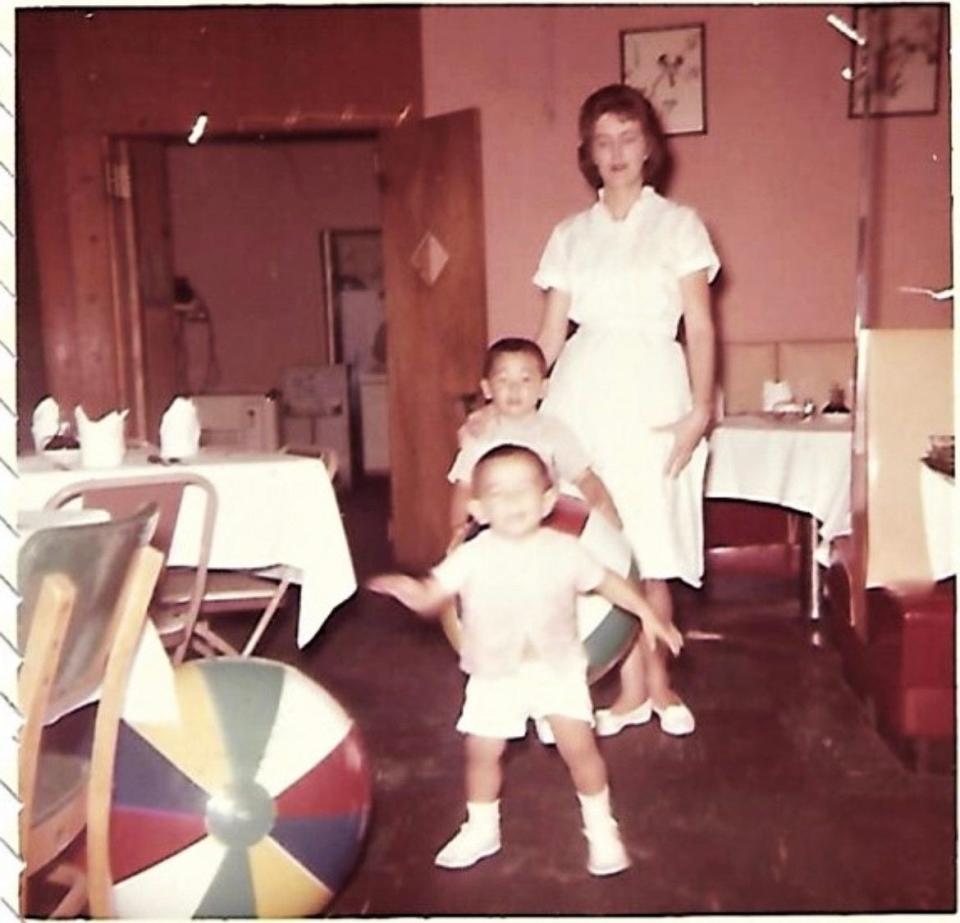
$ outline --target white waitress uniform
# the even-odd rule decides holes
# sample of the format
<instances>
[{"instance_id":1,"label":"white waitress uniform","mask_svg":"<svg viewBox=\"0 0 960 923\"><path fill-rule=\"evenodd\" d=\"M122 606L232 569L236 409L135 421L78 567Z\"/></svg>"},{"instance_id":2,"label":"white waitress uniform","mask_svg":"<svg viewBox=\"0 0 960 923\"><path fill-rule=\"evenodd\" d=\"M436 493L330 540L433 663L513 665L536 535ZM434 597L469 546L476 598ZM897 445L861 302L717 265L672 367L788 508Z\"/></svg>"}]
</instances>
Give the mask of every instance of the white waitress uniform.
<instances>
[{"instance_id":1,"label":"white waitress uniform","mask_svg":"<svg viewBox=\"0 0 960 923\"><path fill-rule=\"evenodd\" d=\"M554 228L533 280L543 290L554 288L571 295L569 318L580 326L564 346L554 368L542 410L564 420L579 437L614 500L643 578L668 579L677 577L698 588L703 574L702 494L707 454L706 439L697 446L690 462L675 480L662 474L673 440L672 432L658 433L652 428L678 420L693 406L684 350L675 338L683 310L679 279L698 270L706 270L712 283L721 265L703 223L691 208L671 202L646 185L624 219L615 221L601 199L589 209L569 217Z\"/></svg>"}]
</instances>

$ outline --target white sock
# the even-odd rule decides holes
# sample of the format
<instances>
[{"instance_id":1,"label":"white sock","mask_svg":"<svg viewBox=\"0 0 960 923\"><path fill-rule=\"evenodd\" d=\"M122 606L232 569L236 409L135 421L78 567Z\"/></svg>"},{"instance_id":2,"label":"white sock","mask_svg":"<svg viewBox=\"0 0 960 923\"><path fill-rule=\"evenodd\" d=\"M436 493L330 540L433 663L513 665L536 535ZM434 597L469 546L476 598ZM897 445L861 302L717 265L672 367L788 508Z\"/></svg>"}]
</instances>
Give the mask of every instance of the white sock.
<instances>
[{"instance_id":1,"label":"white sock","mask_svg":"<svg viewBox=\"0 0 960 923\"><path fill-rule=\"evenodd\" d=\"M469 823L489 827L499 827L500 819L500 803L498 799L491 802L467 802L467 819Z\"/></svg>"},{"instance_id":2,"label":"white sock","mask_svg":"<svg viewBox=\"0 0 960 923\"><path fill-rule=\"evenodd\" d=\"M609 788L605 788L601 791L592 795L586 795L578 792L577 795L585 828L592 829L609 826L616 823L612 815L611 809Z\"/></svg>"}]
</instances>

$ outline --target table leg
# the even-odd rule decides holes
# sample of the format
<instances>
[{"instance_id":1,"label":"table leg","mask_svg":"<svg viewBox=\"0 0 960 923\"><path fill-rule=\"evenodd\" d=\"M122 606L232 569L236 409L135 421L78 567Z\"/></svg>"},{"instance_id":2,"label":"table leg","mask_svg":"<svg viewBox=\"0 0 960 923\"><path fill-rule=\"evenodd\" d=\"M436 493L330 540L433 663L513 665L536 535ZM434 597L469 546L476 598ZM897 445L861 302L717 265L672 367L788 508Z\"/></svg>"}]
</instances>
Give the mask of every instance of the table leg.
<instances>
[{"instance_id":1,"label":"table leg","mask_svg":"<svg viewBox=\"0 0 960 923\"><path fill-rule=\"evenodd\" d=\"M802 582L801 595L803 614L812 621L820 621L822 614L822 587L819 567L816 557L816 552L818 540L818 520L812 515L803 516L803 530L801 550L801 578Z\"/></svg>"}]
</instances>

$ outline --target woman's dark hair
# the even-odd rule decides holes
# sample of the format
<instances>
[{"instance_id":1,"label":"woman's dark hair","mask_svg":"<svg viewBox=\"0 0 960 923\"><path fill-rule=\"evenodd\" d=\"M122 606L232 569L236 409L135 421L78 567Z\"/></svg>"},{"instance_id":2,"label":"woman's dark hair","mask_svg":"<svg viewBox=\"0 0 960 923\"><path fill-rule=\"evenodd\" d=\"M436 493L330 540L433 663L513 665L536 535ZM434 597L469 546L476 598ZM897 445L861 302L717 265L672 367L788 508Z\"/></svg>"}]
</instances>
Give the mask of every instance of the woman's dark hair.
<instances>
[{"instance_id":1,"label":"woman's dark hair","mask_svg":"<svg viewBox=\"0 0 960 923\"><path fill-rule=\"evenodd\" d=\"M581 172L593 189L601 188L603 183L592 157L591 150L592 139L596 124L601 116L611 113L625 120L636 121L641 125L647 148L647 158L643 167L643 181L659 190L666 181L670 158L659 117L649 100L638 90L625 84L611 84L596 90L585 100L580 109L578 124L580 143L578 149L578 162Z\"/></svg>"}]
</instances>

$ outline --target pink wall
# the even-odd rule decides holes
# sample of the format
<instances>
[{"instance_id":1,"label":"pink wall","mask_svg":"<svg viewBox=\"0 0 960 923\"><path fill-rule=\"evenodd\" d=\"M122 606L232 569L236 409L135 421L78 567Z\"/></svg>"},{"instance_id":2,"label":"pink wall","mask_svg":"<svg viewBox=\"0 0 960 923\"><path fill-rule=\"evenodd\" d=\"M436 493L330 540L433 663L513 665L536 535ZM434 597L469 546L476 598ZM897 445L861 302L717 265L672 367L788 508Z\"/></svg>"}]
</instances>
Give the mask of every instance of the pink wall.
<instances>
[{"instance_id":1,"label":"pink wall","mask_svg":"<svg viewBox=\"0 0 960 923\"><path fill-rule=\"evenodd\" d=\"M221 143L171 147L168 152L175 266L178 275L186 275L207 301L213 319L222 377L215 390L261 392L281 385L283 369L293 365L326 362L322 263L318 233L324 228L348 229L380 226L379 195L373 173L374 140L320 142ZM204 355L194 343L193 358Z\"/></svg>"},{"instance_id":2,"label":"pink wall","mask_svg":"<svg viewBox=\"0 0 960 923\"><path fill-rule=\"evenodd\" d=\"M831 9L850 19L847 7L541 7L507 8L423 8L424 108L427 115L475 105L482 115L490 336L535 331L539 317L539 297L529 280L553 222L590 202L590 193L575 167L575 121L578 104L594 87L619 80L619 30L703 22L706 26L707 134L672 138L676 167L670 196L695 206L711 230L725 266L722 287L716 291L717 317L724 339L739 341L852 337L857 200L862 122L847 117L847 87L839 72L849 61L849 43L824 22ZM885 153L881 263L877 291L877 323L886 326L949 325L951 307L896 292L903 283L939 287L950 282L950 196L947 67L942 67L941 110L937 116L882 119Z\"/></svg>"}]
</instances>

